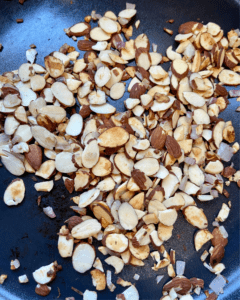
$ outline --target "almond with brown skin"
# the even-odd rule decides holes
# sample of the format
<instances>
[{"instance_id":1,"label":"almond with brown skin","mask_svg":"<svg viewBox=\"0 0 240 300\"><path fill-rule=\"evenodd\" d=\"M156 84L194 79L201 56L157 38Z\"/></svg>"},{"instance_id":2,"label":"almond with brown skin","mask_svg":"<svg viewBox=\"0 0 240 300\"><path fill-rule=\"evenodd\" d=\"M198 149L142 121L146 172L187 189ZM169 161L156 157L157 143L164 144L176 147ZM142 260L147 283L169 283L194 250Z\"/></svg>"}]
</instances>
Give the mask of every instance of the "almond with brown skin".
<instances>
[{"instance_id":1,"label":"almond with brown skin","mask_svg":"<svg viewBox=\"0 0 240 300\"><path fill-rule=\"evenodd\" d=\"M182 34L187 34L192 32L193 27L197 24L199 24L196 26L200 28L197 29L199 29L204 26L200 23L194 21L190 21L188 22L187 22L183 24L181 24L178 30L179 33Z\"/></svg>"},{"instance_id":2,"label":"almond with brown skin","mask_svg":"<svg viewBox=\"0 0 240 300\"><path fill-rule=\"evenodd\" d=\"M92 50L92 46L96 45L96 43L92 41L86 40L79 40L77 44L78 49L82 51L88 51Z\"/></svg>"},{"instance_id":3,"label":"almond with brown skin","mask_svg":"<svg viewBox=\"0 0 240 300\"><path fill-rule=\"evenodd\" d=\"M138 99L140 99L140 96L144 94L145 94L146 90L146 87L141 83L135 83L132 87L130 93L129 98Z\"/></svg>"},{"instance_id":4,"label":"almond with brown skin","mask_svg":"<svg viewBox=\"0 0 240 300\"><path fill-rule=\"evenodd\" d=\"M172 137L168 135L166 138L165 146L166 146L168 153L174 157L174 158L178 158L182 155L180 146L179 145L177 141Z\"/></svg>"},{"instance_id":5,"label":"almond with brown skin","mask_svg":"<svg viewBox=\"0 0 240 300\"><path fill-rule=\"evenodd\" d=\"M131 175L134 181L140 188L140 189L145 190L146 188L145 186L146 178L144 173L137 169L136 169L131 172Z\"/></svg>"},{"instance_id":6,"label":"almond with brown skin","mask_svg":"<svg viewBox=\"0 0 240 300\"><path fill-rule=\"evenodd\" d=\"M228 239L223 237L219 228L217 226L213 231L212 233L213 237L211 241L211 242L214 247L218 245L222 245L224 248L228 243Z\"/></svg>"},{"instance_id":7,"label":"almond with brown skin","mask_svg":"<svg viewBox=\"0 0 240 300\"><path fill-rule=\"evenodd\" d=\"M90 116L91 112L92 112L90 108L90 105L82 105L79 111L79 113L82 117L84 119Z\"/></svg>"},{"instance_id":8,"label":"almond with brown skin","mask_svg":"<svg viewBox=\"0 0 240 300\"><path fill-rule=\"evenodd\" d=\"M36 170L38 170L40 167L42 163L42 151L41 149L38 145L32 144L30 145L29 146L29 152L25 154L25 157L30 165Z\"/></svg>"},{"instance_id":9,"label":"almond with brown skin","mask_svg":"<svg viewBox=\"0 0 240 300\"><path fill-rule=\"evenodd\" d=\"M66 188L70 194L74 191L74 180L72 179L67 179L69 178L65 179L64 184Z\"/></svg>"},{"instance_id":10,"label":"almond with brown skin","mask_svg":"<svg viewBox=\"0 0 240 300\"><path fill-rule=\"evenodd\" d=\"M151 135L150 142L152 147L159 150L162 150L165 144L166 139L167 137L162 127L158 126L153 131Z\"/></svg>"},{"instance_id":11,"label":"almond with brown skin","mask_svg":"<svg viewBox=\"0 0 240 300\"><path fill-rule=\"evenodd\" d=\"M213 251L210 257L210 263L212 267L213 265L213 267L219 263L220 263L224 256L225 252L224 247L220 244L218 244L218 245L214 247Z\"/></svg>"},{"instance_id":12,"label":"almond with brown skin","mask_svg":"<svg viewBox=\"0 0 240 300\"><path fill-rule=\"evenodd\" d=\"M181 295L186 295L191 289L192 285L190 280L186 278L175 277L174 279L173 279L169 282L163 286L163 291L169 292L172 288L177 289L178 291L177 293Z\"/></svg>"},{"instance_id":13,"label":"almond with brown skin","mask_svg":"<svg viewBox=\"0 0 240 300\"><path fill-rule=\"evenodd\" d=\"M74 216L70 217L67 221L66 219L65 223L68 223L68 227L69 231L71 231L73 227L74 227L83 222L82 218L81 218L77 216Z\"/></svg>"},{"instance_id":14,"label":"almond with brown skin","mask_svg":"<svg viewBox=\"0 0 240 300\"><path fill-rule=\"evenodd\" d=\"M45 296L49 295L50 291L51 291L51 287L48 287L45 283L44 285L40 284L38 284L35 289L35 293L41 296Z\"/></svg>"}]
</instances>

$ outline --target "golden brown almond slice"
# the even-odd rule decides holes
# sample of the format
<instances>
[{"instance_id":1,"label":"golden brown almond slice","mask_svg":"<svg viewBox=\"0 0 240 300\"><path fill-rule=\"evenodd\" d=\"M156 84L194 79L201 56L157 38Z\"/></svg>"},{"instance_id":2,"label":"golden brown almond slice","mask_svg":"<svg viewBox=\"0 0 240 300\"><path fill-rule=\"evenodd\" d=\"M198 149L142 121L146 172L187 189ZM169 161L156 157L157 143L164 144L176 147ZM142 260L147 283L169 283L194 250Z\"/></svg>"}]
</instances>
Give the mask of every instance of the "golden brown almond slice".
<instances>
[{"instance_id":1,"label":"golden brown almond slice","mask_svg":"<svg viewBox=\"0 0 240 300\"><path fill-rule=\"evenodd\" d=\"M82 162L83 166L87 168L91 168L97 164L99 157L99 149L98 144L96 140L90 140L87 145L86 145L82 155Z\"/></svg>"},{"instance_id":2,"label":"golden brown almond slice","mask_svg":"<svg viewBox=\"0 0 240 300\"><path fill-rule=\"evenodd\" d=\"M147 259L150 253L150 249L148 245L137 247L137 248L133 246L133 244L131 240L129 242L129 249L132 255L136 258L142 260Z\"/></svg>"},{"instance_id":3,"label":"golden brown almond slice","mask_svg":"<svg viewBox=\"0 0 240 300\"><path fill-rule=\"evenodd\" d=\"M114 163L118 170L125 175L130 177L133 169L134 163L131 159L127 158L127 156L123 153L119 153L115 156L114 161Z\"/></svg>"},{"instance_id":4,"label":"golden brown almond slice","mask_svg":"<svg viewBox=\"0 0 240 300\"><path fill-rule=\"evenodd\" d=\"M210 33L206 32L204 33L202 33L200 37L200 43L203 48L208 51L211 51L213 47L213 46L215 43L215 41Z\"/></svg>"},{"instance_id":5,"label":"golden brown almond slice","mask_svg":"<svg viewBox=\"0 0 240 300\"><path fill-rule=\"evenodd\" d=\"M108 234L106 237L105 241L106 247L110 250L120 253L123 253L128 247L128 239L122 234L117 234L113 233L115 234Z\"/></svg>"},{"instance_id":6,"label":"golden brown almond slice","mask_svg":"<svg viewBox=\"0 0 240 300\"><path fill-rule=\"evenodd\" d=\"M104 157L100 157L98 162L97 163L92 169L92 173L96 176L103 177L109 175L112 171L113 166L112 165L111 161Z\"/></svg>"},{"instance_id":7,"label":"golden brown almond slice","mask_svg":"<svg viewBox=\"0 0 240 300\"><path fill-rule=\"evenodd\" d=\"M74 36L79 37L83 36L88 35L91 29L91 27L88 23L84 22L79 22L81 23L78 23L69 28L68 36Z\"/></svg>"},{"instance_id":8,"label":"golden brown almond slice","mask_svg":"<svg viewBox=\"0 0 240 300\"><path fill-rule=\"evenodd\" d=\"M223 130L225 126L225 122L223 121L221 121L217 123L214 127L212 133L213 140L216 147L219 148L221 141L222 143L223 137Z\"/></svg>"},{"instance_id":9,"label":"golden brown almond slice","mask_svg":"<svg viewBox=\"0 0 240 300\"><path fill-rule=\"evenodd\" d=\"M158 214L159 221L163 224L167 226L171 226L176 222L177 218L177 213L175 209L167 209L163 211L159 211Z\"/></svg>"},{"instance_id":10,"label":"golden brown almond slice","mask_svg":"<svg viewBox=\"0 0 240 300\"><path fill-rule=\"evenodd\" d=\"M145 158L141 160L134 164L134 168L137 169L138 169L146 175L149 176L151 176L157 173L159 169L159 164L157 160L158 159L152 158Z\"/></svg>"},{"instance_id":11,"label":"golden brown almond slice","mask_svg":"<svg viewBox=\"0 0 240 300\"><path fill-rule=\"evenodd\" d=\"M61 60L55 57L51 56L46 56L44 60L45 65L46 69L49 73L51 77L56 78L61 76L64 72L64 66Z\"/></svg>"},{"instance_id":12,"label":"golden brown almond slice","mask_svg":"<svg viewBox=\"0 0 240 300\"><path fill-rule=\"evenodd\" d=\"M221 71L218 77L219 81L224 84L227 85L239 85L240 83L240 75L233 71L229 70L224 70L222 71Z\"/></svg>"},{"instance_id":13,"label":"golden brown almond slice","mask_svg":"<svg viewBox=\"0 0 240 300\"><path fill-rule=\"evenodd\" d=\"M167 226L163 224L159 223L158 226L158 236L160 240L165 241L169 240L172 236L173 226Z\"/></svg>"},{"instance_id":14,"label":"golden brown almond slice","mask_svg":"<svg viewBox=\"0 0 240 300\"><path fill-rule=\"evenodd\" d=\"M69 90L66 85L60 82L55 82L51 87L52 92L53 94L61 104L67 107L70 107L74 105L75 103L75 99L72 92L70 91Z\"/></svg>"},{"instance_id":15,"label":"golden brown almond slice","mask_svg":"<svg viewBox=\"0 0 240 300\"><path fill-rule=\"evenodd\" d=\"M202 109L196 109L194 112L193 118L196 123L196 124L200 125L201 124L210 124L210 118L208 114Z\"/></svg>"},{"instance_id":16,"label":"golden brown almond slice","mask_svg":"<svg viewBox=\"0 0 240 300\"><path fill-rule=\"evenodd\" d=\"M146 34L140 34L135 40L134 42L135 48L144 48L148 50L148 52L150 48L150 44L148 38Z\"/></svg>"},{"instance_id":17,"label":"golden brown almond slice","mask_svg":"<svg viewBox=\"0 0 240 300\"><path fill-rule=\"evenodd\" d=\"M92 277L92 282L93 284L96 288L96 290L101 291L105 289L106 287L106 277L104 272L98 269L95 269L90 272L90 273Z\"/></svg>"},{"instance_id":18,"label":"golden brown almond slice","mask_svg":"<svg viewBox=\"0 0 240 300\"><path fill-rule=\"evenodd\" d=\"M121 127L112 127L104 132L99 136L98 141L100 146L103 147L111 148L120 147L126 144L129 139L129 134L126 130Z\"/></svg>"},{"instance_id":19,"label":"golden brown almond slice","mask_svg":"<svg viewBox=\"0 0 240 300\"><path fill-rule=\"evenodd\" d=\"M144 266L145 265L143 261L139 259L135 258L133 255L131 256L130 265L135 266Z\"/></svg>"},{"instance_id":20,"label":"golden brown almond slice","mask_svg":"<svg viewBox=\"0 0 240 300\"><path fill-rule=\"evenodd\" d=\"M25 187L24 183L22 179L15 179L10 183L4 193L3 199L5 204L9 206L16 205L20 204L23 200L25 195Z\"/></svg>"},{"instance_id":21,"label":"golden brown almond slice","mask_svg":"<svg viewBox=\"0 0 240 300\"><path fill-rule=\"evenodd\" d=\"M94 27L96 28L91 29L90 34L90 36L92 40L97 42L100 41L106 41L110 40L111 36L112 35L108 33L103 30L99 27Z\"/></svg>"},{"instance_id":22,"label":"golden brown almond slice","mask_svg":"<svg viewBox=\"0 0 240 300\"><path fill-rule=\"evenodd\" d=\"M192 225L200 229L204 229L207 228L208 224L208 221L202 209L199 208L195 206L187 206L183 211L183 213L187 221Z\"/></svg>"},{"instance_id":23,"label":"golden brown almond slice","mask_svg":"<svg viewBox=\"0 0 240 300\"><path fill-rule=\"evenodd\" d=\"M200 250L204 244L205 244L214 237L213 236L207 229L202 229L200 230L195 234L194 238L194 242L196 251Z\"/></svg>"},{"instance_id":24,"label":"golden brown almond slice","mask_svg":"<svg viewBox=\"0 0 240 300\"><path fill-rule=\"evenodd\" d=\"M116 256L111 256L106 259L105 258L105 262L109 265L113 266L115 270L115 274L119 274L123 269L124 267L124 263L122 259Z\"/></svg>"},{"instance_id":25,"label":"golden brown almond slice","mask_svg":"<svg viewBox=\"0 0 240 300\"><path fill-rule=\"evenodd\" d=\"M132 230L138 223L138 219L136 213L134 209L130 204L125 202L126 203L121 204L118 211L119 219L119 221L122 227L127 230Z\"/></svg>"},{"instance_id":26,"label":"golden brown almond slice","mask_svg":"<svg viewBox=\"0 0 240 300\"><path fill-rule=\"evenodd\" d=\"M189 68L186 62L180 59L175 59L172 63L171 65L171 69L173 73L177 78L181 79L187 76L189 69Z\"/></svg>"},{"instance_id":27,"label":"golden brown almond slice","mask_svg":"<svg viewBox=\"0 0 240 300\"><path fill-rule=\"evenodd\" d=\"M147 49L145 48L139 47L141 48L137 48L136 51L135 58L137 66L141 67L146 70L148 70L150 68L151 64L151 58Z\"/></svg>"},{"instance_id":28,"label":"golden brown almond slice","mask_svg":"<svg viewBox=\"0 0 240 300\"><path fill-rule=\"evenodd\" d=\"M205 168L205 172L212 174L220 174L223 170L223 165L220 160L215 160L217 161L210 161Z\"/></svg>"},{"instance_id":29,"label":"golden brown almond slice","mask_svg":"<svg viewBox=\"0 0 240 300\"><path fill-rule=\"evenodd\" d=\"M114 84L113 84L111 88L110 89L110 97L115 100L117 100L123 97L123 96L125 92L125 86L122 82L118 82Z\"/></svg>"}]
</instances>

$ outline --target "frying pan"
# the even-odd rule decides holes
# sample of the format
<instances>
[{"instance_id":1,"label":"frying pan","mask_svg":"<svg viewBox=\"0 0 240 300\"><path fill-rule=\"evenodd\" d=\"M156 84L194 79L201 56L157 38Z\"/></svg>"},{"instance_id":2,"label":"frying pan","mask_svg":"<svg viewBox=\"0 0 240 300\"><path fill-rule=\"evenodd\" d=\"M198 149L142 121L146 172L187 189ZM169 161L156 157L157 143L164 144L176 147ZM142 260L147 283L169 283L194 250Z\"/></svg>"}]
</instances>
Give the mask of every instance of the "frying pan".
<instances>
[{"instance_id":1,"label":"frying pan","mask_svg":"<svg viewBox=\"0 0 240 300\"><path fill-rule=\"evenodd\" d=\"M76 194L70 195L66 190L61 180L56 182L54 188L51 193L41 193L42 201L39 207L36 202L38 195L33 186L35 182L31 174L22 176L26 186L26 193L24 201L18 207L7 207L2 200L4 192L7 186L15 177L4 168L0 167L0 274L7 274L8 278L0 289L0 299L15 299L28 300L43 299L34 292L36 284L32 276L33 271L56 260L63 266L63 271L59 272L55 280L51 283L52 291L45 299L57 299L59 287L61 294L58 299L73 296L77 299L83 299L71 289L72 286L82 291L86 289L94 290L89 272L85 274L80 274L74 271L70 258L62 259L58 253L57 246L57 232L65 220L74 214L69 207L72 203L69 198ZM112 10L116 13L125 8L125 0L104 1L98 0L87 1L69 0L43 0L27 1L21 6L17 0L8 1L0 0L0 41L3 45L3 49L0 55L0 73L17 69L22 63L26 62L25 53L31 43L36 44L38 53L37 63L44 65L43 58L66 43L76 47L76 42L66 36L63 30L80 21L93 10L101 14L108 10ZM225 32L239 27L239 0L167 0L163 1L159 0L135 1L137 8L137 14L136 18L141 20L140 28L134 31L133 39L140 33L146 33L150 41L157 44L159 52L165 54L166 48L174 43L174 38L163 32L163 26L173 29L175 35L180 24L189 21L202 21L206 24L211 21L221 25ZM217 200L202 204L198 202L198 206L203 208L209 220L209 230L213 230L212 223L221 207L222 203L231 200L232 206L230 215L224 225L229 235L229 241L223 261L227 268L223 273L229 282L219 299L240 299L239 244L239 191L235 184L226 188L230 193L230 199L220 196ZM176 249L176 259L186 261L186 269L185 274L188 278L195 277L204 279L206 289L215 276L205 269L200 260L200 256L204 249L209 249L210 243L206 244L198 254L194 249L193 238L195 230L179 213L179 217L174 227L173 236L165 245L167 250ZM153 262L151 257L145 261L145 267L126 266L119 277L135 283L142 300L155 300L160 299L163 284L170 280L166 273L166 269L155 272L151 269ZM236 131L236 141L239 141L239 125L238 116L235 110L238 106L236 99L230 99L231 103L221 117L225 120L231 120ZM118 285L113 294L107 290L98 293L98 299L115 299L116 295L126 289ZM50 220L42 211L43 206L52 206L57 216L55 220ZM123 99L116 101L108 100L120 111L124 110L123 101L129 96L125 94ZM19 258L21 265L17 271L10 271L10 260ZM18 284L18 276L25 274L29 277L29 283L24 285ZM239 170L239 156L235 155L233 160L235 168ZM157 285L156 275L164 274L163 280ZM137 282L133 278L135 272L141 276ZM17 18L23 18L24 22L20 24L15 23ZM114 271L112 267L108 266L104 262L104 269ZM174 25L165 22L169 19L175 19ZM194 299L206 299L203 293ZM117 275L113 275L113 282L116 283ZM103 262L105 256L97 254Z\"/></svg>"}]
</instances>

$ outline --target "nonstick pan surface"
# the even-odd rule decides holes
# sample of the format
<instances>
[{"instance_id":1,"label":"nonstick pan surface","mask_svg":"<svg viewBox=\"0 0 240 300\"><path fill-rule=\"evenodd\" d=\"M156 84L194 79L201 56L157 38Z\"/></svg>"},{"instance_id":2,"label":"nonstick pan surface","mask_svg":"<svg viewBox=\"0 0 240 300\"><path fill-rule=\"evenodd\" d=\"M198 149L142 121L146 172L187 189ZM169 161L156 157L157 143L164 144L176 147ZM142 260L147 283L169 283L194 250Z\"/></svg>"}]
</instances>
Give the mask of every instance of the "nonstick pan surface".
<instances>
[{"instance_id":1,"label":"nonstick pan surface","mask_svg":"<svg viewBox=\"0 0 240 300\"><path fill-rule=\"evenodd\" d=\"M15 299L28 300L43 299L34 292L36 284L32 276L33 271L56 260L63 266L63 270L57 274L56 279L51 283L52 291L45 299L57 299L59 287L61 294L58 299L62 300L73 295L77 300L83 297L70 290L72 286L84 292L85 289L94 290L89 272L85 274L80 274L74 271L70 258L62 259L58 253L57 246L57 233L64 220L73 215L69 207L72 203L69 198L76 194L70 195L64 187L62 180L56 182L54 188L51 193L41 193L42 197L41 207L36 206L38 194L33 187L35 183L31 174L23 176L26 187L26 193L24 201L18 207L7 207L2 200L5 189L14 178L5 168L1 166L0 171L0 274L7 274L8 278L0 288L0 299ZM65 42L76 47L76 42L66 36L63 29L83 20L93 9L102 14L109 9L116 13L125 8L125 0L111 1L89 0L28 0L21 6L17 0L8 1L0 0L0 41L3 45L3 49L0 53L0 73L17 69L22 63L26 62L25 53L30 44L36 44L38 53L37 63L44 65L43 61L44 57L53 51L58 50ZM140 33L146 33L150 41L157 44L159 52L165 54L166 48L174 43L174 38L163 32L163 26L174 30L175 35L180 24L189 21L199 21L205 24L211 21L218 24L224 29L225 33L233 28L239 28L239 12L240 2L236 0L184 0L141 0L135 2L137 6L137 13L136 20L141 19L139 30L134 29L133 39ZM198 207L203 207L209 221L209 231L213 229L211 224L221 207L222 203L231 200L232 208L228 220L224 223L229 235L229 241L223 261L227 268L223 273L229 282L219 299L240 300L239 241L239 188L234 184L227 188L230 194L229 200L222 196L217 200L202 204L198 203ZM188 278L195 277L204 279L206 289L215 276L204 267L200 260L200 256L204 249L209 249L210 243L206 244L198 254L194 249L193 236L196 230L179 214L172 238L164 244L167 250L176 249L176 259L186 261L186 269L185 274ZM140 300L157 300L161 298L162 285L170 280L165 269L155 272L151 269L153 262L151 257L145 262L145 267L137 268L127 265L119 276L124 279L135 283L140 295ZM225 120L231 120L236 130L236 141L239 141L239 114L235 112L238 105L236 99L230 99L231 103L221 117ZM112 293L107 290L98 293L98 299L108 300L113 299L125 289L117 284L117 289ZM42 207L52 205L57 216L54 220L49 219L42 211ZM21 266L17 271L10 271L10 261L15 258L19 258ZM123 101L129 96L125 94L122 100L109 102L117 107L120 112L124 110ZM18 275L27 274L30 282L24 285L18 284ZM235 168L239 169L239 156L235 155L233 160ZM157 286L156 275L164 274L164 278ZM20 24L15 23L17 18L23 18L24 22ZM133 277L136 272L141 278L136 282ZM112 268L104 263L104 270L110 269L114 273ZM169 19L175 19L174 24L165 23ZM115 284L118 276L113 274L113 281ZM205 299L205 294L201 294L197 299ZM105 256L97 254L103 262Z\"/></svg>"}]
</instances>

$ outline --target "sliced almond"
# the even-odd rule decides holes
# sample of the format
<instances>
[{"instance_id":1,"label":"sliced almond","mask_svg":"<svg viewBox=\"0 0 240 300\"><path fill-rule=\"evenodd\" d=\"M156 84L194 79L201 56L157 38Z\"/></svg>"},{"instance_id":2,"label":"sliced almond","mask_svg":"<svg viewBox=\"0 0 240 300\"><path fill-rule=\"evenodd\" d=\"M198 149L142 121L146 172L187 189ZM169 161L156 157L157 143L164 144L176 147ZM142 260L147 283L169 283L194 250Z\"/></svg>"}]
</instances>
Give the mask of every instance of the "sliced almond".
<instances>
[{"instance_id":1,"label":"sliced almond","mask_svg":"<svg viewBox=\"0 0 240 300\"><path fill-rule=\"evenodd\" d=\"M120 253L124 252L127 249L128 245L128 239L122 234L109 234L106 236L105 243L107 248L113 251Z\"/></svg>"},{"instance_id":2,"label":"sliced almond","mask_svg":"<svg viewBox=\"0 0 240 300\"><path fill-rule=\"evenodd\" d=\"M200 250L204 244L205 244L214 237L213 236L207 229L203 229L201 230L200 230L195 234L194 239L195 247L196 251Z\"/></svg>"},{"instance_id":3,"label":"sliced almond","mask_svg":"<svg viewBox=\"0 0 240 300\"><path fill-rule=\"evenodd\" d=\"M74 105L75 103L75 99L71 91L69 91L66 85L60 82L55 82L51 87L52 92L53 94L61 104L67 107L70 107Z\"/></svg>"},{"instance_id":4,"label":"sliced almond","mask_svg":"<svg viewBox=\"0 0 240 300\"><path fill-rule=\"evenodd\" d=\"M97 27L93 28L90 32L90 36L92 40L97 42L100 41L107 41L111 38L111 34L110 34L106 32L101 28L100 27ZM83 50L85 50L84 48Z\"/></svg>"},{"instance_id":5,"label":"sliced almond","mask_svg":"<svg viewBox=\"0 0 240 300\"><path fill-rule=\"evenodd\" d=\"M105 258L105 262L109 265L113 266L115 269L115 274L119 274L123 269L124 267L124 263L122 259L116 256L111 256L106 259Z\"/></svg>"},{"instance_id":6,"label":"sliced almond","mask_svg":"<svg viewBox=\"0 0 240 300\"><path fill-rule=\"evenodd\" d=\"M123 203L119 208L118 210L119 220L122 227L127 230L132 230L138 223L138 219L134 209L131 205L127 203Z\"/></svg>"},{"instance_id":7,"label":"sliced almond","mask_svg":"<svg viewBox=\"0 0 240 300\"><path fill-rule=\"evenodd\" d=\"M74 36L78 37L83 36L89 34L91 27L88 23L83 22L79 22L81 23L78 23L69 28L68 36Z\"/></svg>"},{"instance_id":8,"label":"sliced almond","mask_svg":"<svg viewBox=\"0 0 240 300\"><path fill-rule=\"evenodd\" d=\"M113 127L107 130L99 136L98 141L99 141L99 145L103 147L113 148L122 146L128 141L129 137L129 133L124 129L120 127Z\"/></svg>"},{"instance_id":9,"label":"sliced almond","mask_svg":"<svg viewBox=\"0 0 240 300\"><path fill-rule=\"evenodd\" d=\"M3 199L6 205L10 206L19 204L23 201L25 194L25 187L24 183L22 179L16 179L12 181L7 188L4 193Z\"/></svg>"},{"instance_id":10,"label":"sliced almond","mask_svg":"<svg viewBox=\"0 0 240 300\"><path fill-rule=\"evenodd\" d=\"M189 70L188 66L186 62L180 59L176 59L172 62L171 69L173 73L177 78L181 79L187 76Z\"/></svg>"},{"instance_id":11,"label":"sliced almond","mask_svg":"<svg viewBox=\"0 0 240 300\"><path fill-rule=\"evenodd\" d=\"M84 273L90 269L91 269L95 259L95 252L94 247L86 243L81 243L75 248L73 253L72 260L73 267L76 271L80 273Z\"/></svg>"},{"instance_id":12,"label":"sliced almond","mask_svg":"<svg viewBox=\"0 0 240 300\"><path fill-rule=\"evenodd\" d=\"M204 229L207 228L208 224L208 222L203 210L195 206L187 206L183 211L183 213L187 221L192 225L200 229Z\"/></svg>"},{"instance_id":13,"label":"sliced almond","mask_svg":"<svg viewBox=\"0 0 240 300\"><path fill-rule=\"evenodd\" d=\"M46 69L49 73L51 77L55 78L59 77L63 74L64 70L64 66L61 60L55 57L51 56L46 56L44 60L45 65Z\"/></svg>"}]
</instances>

